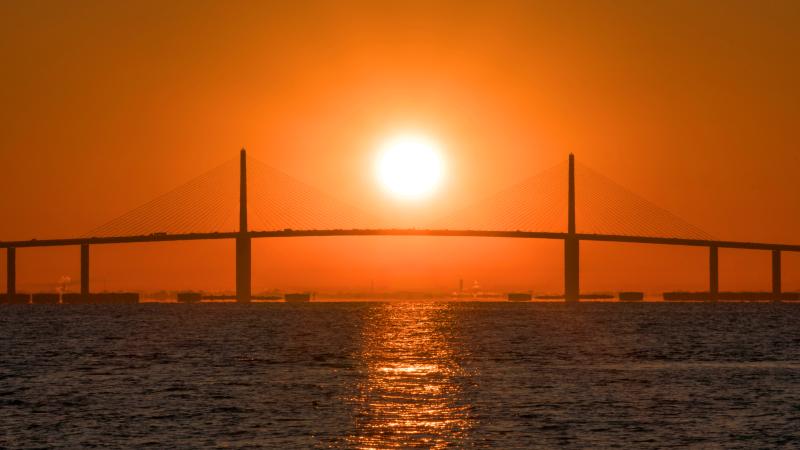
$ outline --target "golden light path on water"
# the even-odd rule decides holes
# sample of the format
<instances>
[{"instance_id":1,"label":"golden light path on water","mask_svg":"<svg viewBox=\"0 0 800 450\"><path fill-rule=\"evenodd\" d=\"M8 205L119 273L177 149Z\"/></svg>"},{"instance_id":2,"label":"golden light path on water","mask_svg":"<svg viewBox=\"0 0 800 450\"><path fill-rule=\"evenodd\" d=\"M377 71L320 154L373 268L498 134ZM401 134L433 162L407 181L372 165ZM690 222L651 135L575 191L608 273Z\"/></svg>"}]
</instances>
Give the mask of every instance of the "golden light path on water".
<instances>
[{"instance_id":1,"label":"golden light path on water","mask_svg":"<svg viewBox=\"0 0 800 450\"><path fill-rule=\"evenodd\" d=\"M348 440L351 446L361 448L405 448L409 447L440 448L464 445L469 439L469 432L473 424L461 381L468 379L457 361L453 341L456 337L454 318L448 304L418 303L413 305L386 304L383 308L373 309L362 332L363 346L359 358L367 369L367 377L358 387L357 394L352 400L356 405L354 433Z\"/></svg>"}]
</instances>

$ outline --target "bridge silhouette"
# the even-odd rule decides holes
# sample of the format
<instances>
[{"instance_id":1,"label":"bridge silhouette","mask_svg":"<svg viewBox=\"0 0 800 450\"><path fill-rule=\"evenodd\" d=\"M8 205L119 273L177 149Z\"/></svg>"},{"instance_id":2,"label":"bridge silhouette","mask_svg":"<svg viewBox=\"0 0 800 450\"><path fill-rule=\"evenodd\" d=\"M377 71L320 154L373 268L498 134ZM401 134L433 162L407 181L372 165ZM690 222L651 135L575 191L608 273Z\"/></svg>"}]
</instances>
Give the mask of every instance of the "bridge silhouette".
<instances>
[{"instance_id":1,"label":"bridge silhouette","mask_svg":"<svg viewBox=\"0 0 800 450\"><path fill-rule=\"evenodd\" d=\"M249 303L251 296L251 239L323 236L448 236L562 240L564 244L564 297L567 302L578 302L580 298L580 242L588 241L706 247L709 252L708 301L719 300L718 250L722 248L764 250L772 253L772 300L782 299L781 252L800 252L800 245L716 240L706 233L589 169L575 163L574 155L570 154L564 175L560 165L447 217L426 228L393 228L377 225L373 218L247 156L242 148L239 158L216 168L80 237L17 241L0 241L0 247L7 250L7 295L16 295L16 251L21 248L71 246L80 246L80 294L90 296L90 245L226 239L236 240L236 300ZM577 199L582 199L597 209L584 217L592 229L580 229L576 214ZM251 171L259 183L248 185L248 160L252 163ZM576 175L582 175L581 195L576 197ZM566 229L560 230L565 215ZM625 230L614 232L621 224ZM252 227L253 217L259 225Z\"/></svg>"}]
</instances>

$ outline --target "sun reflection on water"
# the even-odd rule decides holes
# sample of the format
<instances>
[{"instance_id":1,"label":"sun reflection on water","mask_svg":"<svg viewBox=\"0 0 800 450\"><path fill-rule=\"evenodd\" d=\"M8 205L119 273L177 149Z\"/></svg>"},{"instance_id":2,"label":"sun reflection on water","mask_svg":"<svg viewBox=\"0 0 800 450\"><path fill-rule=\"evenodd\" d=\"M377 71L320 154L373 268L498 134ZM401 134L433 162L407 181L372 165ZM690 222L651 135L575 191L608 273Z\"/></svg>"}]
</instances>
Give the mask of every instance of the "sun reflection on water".
<instances>
[{"instance_id":1,"label":"sun reflection on water","mask_svg":"<svg viewBox=\"0 0 800 450\"><path fill-rule=\"evenodd\" d=\"M352 400L356 402L355 431L349 440L350 445L360 448L402 448L413 447L438 448L463 446L468 442L473 420L470 416L470 406L464 393L464 384L468 377L457 361L455 322L447 304L417 304L380 304L371 310L362 334L362 347L359 359L366 367L366 378L358 387L358 392Z\"/></svg>"}]
</instances>

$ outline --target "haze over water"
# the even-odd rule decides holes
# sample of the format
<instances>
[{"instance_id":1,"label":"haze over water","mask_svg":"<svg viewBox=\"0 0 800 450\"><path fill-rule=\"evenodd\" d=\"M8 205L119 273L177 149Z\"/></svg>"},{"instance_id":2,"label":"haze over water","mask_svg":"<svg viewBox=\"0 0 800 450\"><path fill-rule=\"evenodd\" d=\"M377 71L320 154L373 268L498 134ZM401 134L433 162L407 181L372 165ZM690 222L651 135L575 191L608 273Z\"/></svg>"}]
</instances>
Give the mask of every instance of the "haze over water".
<instances>
[{"instance_id":1,"label":"haze over water","mask_svg":"<svg viewBox=\"0 0 800 450\"><path fill-rule=\"evenodd\" d=\"M148 304L133 306L4 306L0 308L0 410L0 447L139 447L326 448L459 447L542 448L710 446L722 448L800 446L800 330L796 325L799 304L560 304L420 302L298 304Z\"/></svg>"}]
</instances>

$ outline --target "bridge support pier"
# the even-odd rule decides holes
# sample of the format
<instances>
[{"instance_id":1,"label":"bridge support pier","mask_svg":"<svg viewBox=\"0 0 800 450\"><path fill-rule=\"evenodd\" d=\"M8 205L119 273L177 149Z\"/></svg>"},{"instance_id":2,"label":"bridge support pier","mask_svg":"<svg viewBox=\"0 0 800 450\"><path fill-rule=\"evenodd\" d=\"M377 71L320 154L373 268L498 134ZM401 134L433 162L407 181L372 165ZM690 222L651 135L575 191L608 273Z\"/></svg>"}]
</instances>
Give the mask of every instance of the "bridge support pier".
<instances>
[{"instance_id":1,"label":"bridge support pier","mask_svg":"<svg viewBox=\"0 0 800 450\"><path fill-rule=\"evenodd\" d=\"M772 302L780 302L782 295L781 268L781 250L772 250Z\"/></svg>"},{"instance_id":2,"label":"bridge support pier","mask_svg":"<svg viewBox=\"0 0 800 450\"><path fill-rule=\"evenodd\" d=\"M16 248L10 246L7 250L7 293L9 297L16 294Z\"/></svg>"},{"instance_id":3,"label":"bridge support pier","mask_svg":"<svg viewBox=\"0 0 800 450\"><path fill-rule=\"evenodd\" d=\"M565 301L569 303L578 303L580 298L579 289L579 240L573 236L565 239L564 256L564 261L565 297Z\"/></svg>"},{"instance_id":4,"label":"bridge support pier","mask_svg":"<svg viewBox=\"0 0 800 450\"><path fill-rule=\"evenodd\" d=\"M709 249L709 293L708 302L717 302L719 295L719 282L718 259L718 247L712 245Z\"/></svg>"},{"instance_id":5,"label":"bridge support pier","mask_svg":"<svg viewBox=\"0 0 800 450\"><path fill-rule=\"evenodd\" d=\"M89 245L87 244L81 244L80 247L81 254L80 267L80 276L81 296L85 298L89 296L90 292L90 286L89 263L90 262Z\"/></svg>"},{"instance_id":6,"label":"bridge support pier","mask_svg":"<svg viewBox=\"0 0 800 450\"><path fill-rule=\"evenodd\" d=\"M251 299L251 238L248 236L241 236L236 238L236 296L238 302L249 302Z\"/></svg>"}]
</instances>

